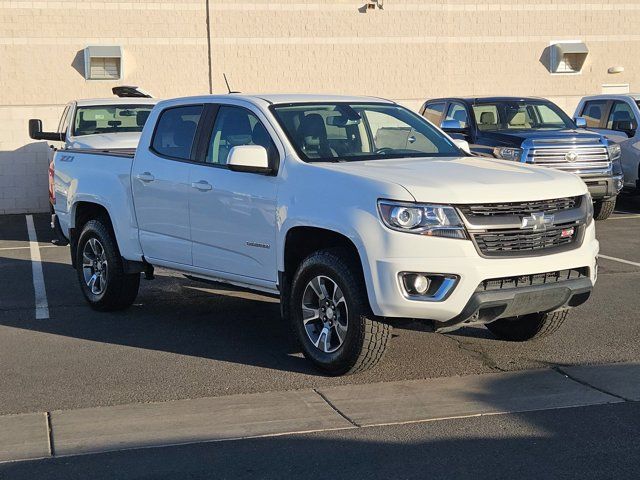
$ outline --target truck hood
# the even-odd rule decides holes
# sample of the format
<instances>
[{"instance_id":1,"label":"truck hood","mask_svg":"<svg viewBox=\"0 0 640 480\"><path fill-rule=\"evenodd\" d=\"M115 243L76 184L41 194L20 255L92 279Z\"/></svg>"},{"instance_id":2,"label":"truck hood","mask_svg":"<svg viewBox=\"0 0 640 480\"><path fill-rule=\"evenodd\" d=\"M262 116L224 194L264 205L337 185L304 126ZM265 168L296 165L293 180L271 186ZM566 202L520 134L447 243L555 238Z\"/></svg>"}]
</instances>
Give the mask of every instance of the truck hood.
<instances>
[{"instance_id":1,"label":"truck hood","mask_svg":"<svg viewBox=\"0 0 640 480\"><path fill-rule=\"evenodd\" d=\"M495 140L499 144L507 146L520 146L524 140L537 140L550 139L554 141L560 141L566 139L569 144L574 139L592 139L596 144L602 136L594 132L590 132L580 129L565 129L563 130L516 130L512 131L482 132L482 137Z\"/></svg>"},{"instance_id":2,"label":"truck hood","mask_svg":"<svg viewBox=\"0 0 640 480\"><path fill-rule=\"evenodd\" d=\"M69 143L68 148L85 149L133 149L137 148L141 134L140 132L122 132L115 133L88 135L73 137Z\"/></svg>"},{"instance_id":3,"label":"truck hood","mask_svg":"<svg viewBox=\"0 0 640 480\"><path fill-rule=\"evenodd\" d=\"M587 188L578 176L549 168L481 157L460 157L458 158L400 159L318 164L325 168L353 175L370 178L382 182L390 182L403 186L417 201L450 204L485 203L539 200L587 194Z\"/></svg>"}]
</instances>

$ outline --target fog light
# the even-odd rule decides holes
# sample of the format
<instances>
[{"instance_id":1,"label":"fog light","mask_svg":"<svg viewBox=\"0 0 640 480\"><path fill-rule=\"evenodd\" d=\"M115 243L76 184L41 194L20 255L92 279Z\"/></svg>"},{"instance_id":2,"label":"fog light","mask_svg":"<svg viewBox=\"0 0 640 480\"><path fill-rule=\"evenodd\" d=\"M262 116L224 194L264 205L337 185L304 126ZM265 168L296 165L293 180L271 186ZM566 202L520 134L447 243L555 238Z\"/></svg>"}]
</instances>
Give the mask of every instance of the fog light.
<instances>
[{"instance_id":1,"label":"fog light","mask_svg":"<svg viewBox=\"0 0 640 480\"><path fill-rule=\"evenodd\" d=\"M404 295L411 300L432 301L442 301L446 299L455 287L459 279L458 275L408 272L399 272L399 278Z\"/></svg>"},{"instance_id":2,"label":"fog light","mask_svg":"<svg viewBox=\"0 0 640 480\"><path fill-rule=\"evenodd\" d=\"M412 284L414 291L418 294L422 294L426 293L429 288L430 284L430 280L423 275L417 274L414 278Z\"/></svg>"}]
</instances>

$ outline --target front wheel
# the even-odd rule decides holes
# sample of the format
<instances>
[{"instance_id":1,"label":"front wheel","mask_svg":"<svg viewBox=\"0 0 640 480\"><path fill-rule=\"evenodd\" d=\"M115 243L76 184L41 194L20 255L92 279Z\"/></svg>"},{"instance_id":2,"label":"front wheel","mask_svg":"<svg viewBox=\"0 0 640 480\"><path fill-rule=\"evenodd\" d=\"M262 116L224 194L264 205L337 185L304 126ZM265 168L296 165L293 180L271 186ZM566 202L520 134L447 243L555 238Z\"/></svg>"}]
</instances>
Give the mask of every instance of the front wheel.
<instances>
[{"instance_id":1,"label":"front wheel","mask_svg":"<svg viewBox=\"0 0 640 480\"><path fill-rule=\"evenodd\" d=\"M498 338L502 340L523 342L548 336L556 332L565 321L568 315L568 310L549 313L535 313L512 318L506 318L497 320L486 325L487 328Z\"/></svg>"},{"instance_id":2,"label":"front wheel","mask_svg":"<svg viewBox=\"0 0 640 480\"><path fill-rule=\"evenodd\" d=\"M616 203L616 197L607 199L594 201L594 219L598 221L602 220L606 220L614 211Z\"/></svg>"},{"instance_id":3,"label":"front wheel","mask_svg":"<svg viewBox=\"0 0 640 480\"><path fill-rule=\"evenodd\" d=\"M78 241L76 252L76 261L78 278L84 297L94 310L107 311L119 310L129 307L134 301L139 290L140 274L125 274L124 262L120 254L110 229L102 219L95 219L87 222L83 228Z\"/></svg>"},{"instance_id":4,"label":"front wheel","mask_svg":"<svg viewBox=\"0 0 640 480\"><path fill-rule=\"evenodd\" d=\"M294 333L305 357L315 364L319 369L331 375L353 374L373 368L382 358L391 334L391 326L376 319L370 311L362 275L356 263L346 250L332 249L318 251L307 257L298 268L292 283L292 293L290 297L289 314Z\"/></svg>"}]
</instances>

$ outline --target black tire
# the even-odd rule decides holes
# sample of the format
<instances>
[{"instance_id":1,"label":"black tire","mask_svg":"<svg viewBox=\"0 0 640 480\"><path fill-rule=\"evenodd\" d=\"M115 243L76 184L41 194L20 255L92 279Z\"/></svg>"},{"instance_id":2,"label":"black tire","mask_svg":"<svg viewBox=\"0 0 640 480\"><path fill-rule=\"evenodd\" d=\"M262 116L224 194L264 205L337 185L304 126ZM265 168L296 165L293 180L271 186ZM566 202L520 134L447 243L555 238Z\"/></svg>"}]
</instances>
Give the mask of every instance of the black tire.
<instances>
[{"instance_id":1,"label":"black tire","mask_svg":"<svg viewBox=\"0 0 640 480\"><path fill-rule=\"evenodd\" d=\"M594 204L594 219L598 221L607 219L614 212L616 203L616 197L607 199L595 201Z\"/></svg>"},{"instance_id":2,"label":"black tire","mask_svg":"<svg viewBox=\"0 0 640 480\"><path fill-rule=\"evenodd\" d=\"M485 326L498 338L502 340L521 342L545 337L550 335L557 331L567 318L568 314L568 310L549 313L537 313L520 316L521 317L500 319Z\"/></svg>"},{"instance_id":3,"label":"black tire","mask_svg":"<svg viewBox=\"0 0 640 480\"><path fill-rule=\"evenodd\" d=\"M295 338L305 357L313 363L317 368L330 375L342 375L358 373L372 368L382 359L391 335L391 326L376 319L371 313L361 270L348 251L341 249L319 250L308 256L298 268L291 283L292 289L289 301L288 315ZM341 290L346 321L346 333L341 329L343 340L336 336L337 328L330 330L332 340L338 340L339 345L334 352L323 351L322 347L314 345L304 324L302 303L305 293L311 286L310 282L319 277L327 278ZM324 325L322 319L318 319L319 327L309 326L312 330ZM324 338L326 347L327 335L324 337L320 334L317 339ZM336 313L335 326L339 321ZM340 307L334 307L337 313Z\"/></svg>"},{"instance_id":4,"label":"black tire","mask_svg":"<svg viewBox=\"0 0 640 480\"><path fill-rule=\"evenodd\" d=\"M104 219L94 219L87 222L84 226L79 237L75 253L76 257L76 270L83 295L92 308L99 311L112 311L125 309L134 302L139 289L140 273L126 274L124 268L124 261L120 254L109 224ZM92 291L85 279L85 270L83 266L83 254L85 247L92 239L96 239L103 248L105 260L108 266L105 270L106 286L103 291L97 294Z\"/></svg>"}]
</instances>

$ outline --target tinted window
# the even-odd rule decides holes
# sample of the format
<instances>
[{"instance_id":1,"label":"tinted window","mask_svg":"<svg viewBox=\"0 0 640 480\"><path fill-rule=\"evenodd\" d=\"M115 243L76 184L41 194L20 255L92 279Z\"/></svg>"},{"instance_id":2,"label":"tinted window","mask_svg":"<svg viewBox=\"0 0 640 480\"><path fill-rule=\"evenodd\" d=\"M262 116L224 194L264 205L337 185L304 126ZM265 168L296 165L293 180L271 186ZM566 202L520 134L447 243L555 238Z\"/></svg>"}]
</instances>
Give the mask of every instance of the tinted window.
<instances>
[{"instance_id":1,"label":"tinted window","mask_svg":"<svg viewBox=\"0 0 640 480\"><path fill-rule=\"evenodd\" d=\"M216 118L205 162L217 165L226 165L230 151L234 146L251 145L261 145L267 150L270 160L276 157L277 151L269 133L257 117L247 109L237 107L221 106Z\"/></svg>"},{"instance_id":2,"label":"tinted window","mask_svg":"<svg viewBox=\"0 0 640 480\"><path fill-rule=\"evenodd\" d=\"M598 100L596 101L590 101L586 102L583 108L582 115L586 120L588 127L593 128L600 128L601 124L602 117L604 113L606 105L606 101L602 100Z\"/></svg>"},{"instance_id":3,"label":"tinted window","mask_svg":"<svg viewBox=\"0 0 640 480\"><path fill-rule=\"evenodd\" d=\"M423 116L433 123L439 126L441 116L443 112L445 107L445 102L441 103L435 103L426 105L425 109L423 113Z\"/></svg>"},{"instance_id":4,"label":"tinted window","mask_svg":"<svg viewBox=\"0 0 640 480\"><path fill-rule=\"evenodd\" d=\"M393 104L316 103L295 105L276 105L271 108L301 158L306 161L347 161L374 160L392 158L460 156L460 151L449 139L421 117L403 107Z\"/></svg>"},{"instance_id":5,"label":"tinted window","mask_svg":"<svg viewBox=\"0 0 640 480\"><path fill-rule=\"evenodd\" d=\"M111 133L132 132L141 132L144 125L154 105L114 105L112 106L103 106L77 107L76 112L73 133L76 136Z\"/></svg>"},{"instance_id":6,"label":"tinted window","mask_svg":"<svg viewBox=\"0 0 640 480\"><path fill-rule=\"evenodd\" d=\"M188 106L165 109L161 114L158 121L152 143L153 150L162 155L179 159L190 159L194 139L196 131L203 109L203 105Z\"/></svg>"},{"instance_id":7,"label":"tinted window","mask_svg":"<svg viewBox=\"0 0 640 480\"><path fill-rule=\"evenodd\" d=\"M70 106L66 106L62 115L60 119L57 131L59 133L65 132L67 127L69 123L69 117L68 119L70 108Z\"/></svg>"},{"instance_id":8,"label":"tinted window","mask_svg":"<svg viewBox=\"0 0 640 480\"><path fill-rule=\"evenodd\" d=\"M635 130L637 127L637 121L630 105L625 102L617 101L614 103L608 118L606 128L612 130L626 131Z\"/></svg>"},{"instance_id":9,"label":"tinted window","mask_svg":"<svg viewBox=\"0 0 640 480\"><path fill-rule=\"evenodd\" d=\"M463 128L467 126L468 122L468 116L466 108L462 105L458 103L453 103L449 106L445 120L451 120L460 122L460 123Z\"/></svg>"},{"instance_id":10,"label":"tinted window","mask_svg":"<svg viewBox=\"0 0 640 480\"><path fill-rule=\"evenodd\" d=\"M475 118L479 119L478 125L481 130L521 130L542 129L553 130L571 128L575 127L571 119L555 104L548 102L533 100L531 101L509 101L494 103L479 103L473 106Z\"/></svg>"}]
</instances>

